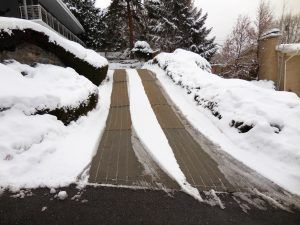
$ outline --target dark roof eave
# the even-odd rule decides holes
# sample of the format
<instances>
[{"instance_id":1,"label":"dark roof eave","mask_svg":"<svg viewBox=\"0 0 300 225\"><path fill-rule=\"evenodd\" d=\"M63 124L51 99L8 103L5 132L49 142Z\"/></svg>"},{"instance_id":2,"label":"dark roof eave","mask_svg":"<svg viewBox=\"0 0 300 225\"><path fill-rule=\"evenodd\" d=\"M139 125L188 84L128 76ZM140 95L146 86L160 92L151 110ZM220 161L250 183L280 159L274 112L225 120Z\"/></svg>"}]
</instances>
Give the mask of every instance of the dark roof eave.
<instances>
[{"instance_id":1,"label":"dark roof eave","mask_svg":"<svg viewBox=\"0 0 300 225\"><path fill-rule=\"evenodd\" d=\"M56 17L62 22L64 23L64 25L74 33L77 34L84 33L85 31L83 27L76 17L73 14L64 3L60 0L40 0L41 4L43 4L45 8L46 7L48 11ZM64 15L62 17L62 11Z\"/></svg>"}]
</instances>

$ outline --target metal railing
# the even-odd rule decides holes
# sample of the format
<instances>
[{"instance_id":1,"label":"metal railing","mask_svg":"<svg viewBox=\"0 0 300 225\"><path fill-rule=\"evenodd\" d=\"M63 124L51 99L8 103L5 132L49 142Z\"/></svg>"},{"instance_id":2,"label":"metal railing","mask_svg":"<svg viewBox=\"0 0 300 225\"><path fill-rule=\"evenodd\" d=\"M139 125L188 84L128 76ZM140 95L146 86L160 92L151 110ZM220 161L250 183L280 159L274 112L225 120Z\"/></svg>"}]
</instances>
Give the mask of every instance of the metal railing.
<instances>
[{"instance_id":1,"label":"metal railing","mask_svg":"<svg viewBox=\"0 0 300 225\"><path fill-rule=\"evenodd\" d=\"M67 28L61 23L51 14L45 9L40 5L27 5L27 7L23 6L20 6L20 10L21 16L22 19L35 20L41 20L57 32L62 35L68 39L76 42L81 44L81 45L85 46L84 42L82 41Z\"/></svg>"}]
</instances>

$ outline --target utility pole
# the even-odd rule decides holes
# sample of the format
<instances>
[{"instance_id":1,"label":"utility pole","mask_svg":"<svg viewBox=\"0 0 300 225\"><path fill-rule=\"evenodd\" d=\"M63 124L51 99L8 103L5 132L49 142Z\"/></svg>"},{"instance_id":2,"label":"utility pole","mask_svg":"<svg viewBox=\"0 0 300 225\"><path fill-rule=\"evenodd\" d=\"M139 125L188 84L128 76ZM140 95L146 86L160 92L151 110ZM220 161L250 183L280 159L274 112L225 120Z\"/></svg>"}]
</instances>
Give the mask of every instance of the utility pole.
<instances>
[{"instance_id":1,"label":"utility pole","mask_svg":"<svg viewBox=\"0 0 300 225\"><path fill-rule=\"evenodd\" d=\"M127 4L127 10L128 22L129 38L129 43L130 49L133 49L134 45L134 29L132 13L130 4L131 0L126 0ZM131 58L133 58L133 54L131 52Z\"/></svg>"}]
</instances>

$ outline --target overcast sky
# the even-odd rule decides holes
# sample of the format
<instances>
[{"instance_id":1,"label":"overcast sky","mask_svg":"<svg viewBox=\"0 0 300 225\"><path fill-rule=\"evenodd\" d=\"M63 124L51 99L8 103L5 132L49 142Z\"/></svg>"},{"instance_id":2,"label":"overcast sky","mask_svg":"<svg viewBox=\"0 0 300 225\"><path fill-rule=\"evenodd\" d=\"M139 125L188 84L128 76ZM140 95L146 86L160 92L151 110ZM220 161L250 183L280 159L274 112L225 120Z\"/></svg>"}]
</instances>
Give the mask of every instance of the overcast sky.
<instances>
[{"instance_id":1,"label":"overcast sky","mask_svg":"<svg viewBox=\"0 0 300 225\"><path fill-rule=\"evenodd\" d=\"M216 41L221 44L226 38L234 25L239 14L247 15L251 17L251 18L255 18L256 10L260 1L261 0L195 0L195 4L200 7L202 7L205 12L208 12L207 27L213 27L212 35L216 36ZM272 8L277 16L281 15L283 2L285 0L269 0ZM293 13L300 13L300 0L286 0L289 9L293 11ZM98 7L105 8L110 4L110 0L96 0L96 4Z\"/></svg>"}]
</instances>

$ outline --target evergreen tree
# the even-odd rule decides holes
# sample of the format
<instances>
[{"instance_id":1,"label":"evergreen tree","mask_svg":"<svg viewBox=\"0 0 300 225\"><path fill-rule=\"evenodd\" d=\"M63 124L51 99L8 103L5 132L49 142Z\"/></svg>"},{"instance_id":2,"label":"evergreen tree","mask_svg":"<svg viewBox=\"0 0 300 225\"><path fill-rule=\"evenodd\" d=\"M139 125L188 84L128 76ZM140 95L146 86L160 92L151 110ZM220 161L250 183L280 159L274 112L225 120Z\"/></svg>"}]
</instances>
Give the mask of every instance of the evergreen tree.
<instances>
[{"instance_id":1,"label":"evergreen tree","mask_svg":"<svg viewBox=\"0 0 300 225\"><path fill-rule=\"evenodd\" d=\"M111 4L108 9L107 13L105 17L105 20L107 24L107 28L105 32L105 49L109 50L110 51L117 51L122 50L126 48L127 42L127 37L126 32L127 30L126 21L123 20L126 19L125 2L126 1L118 0L113 0Z\"/></svg>"},{"instance_id":2,"label":"evergreen tree","mask_svg":"<svg viewBox=\"0 0 300 225\"><path fill-rule=\"evenodd\" d=\"M151 43L151 45L163 51L170 51L174 50L175 42L175 36L178 30L177 26L174 23L172 16L172 12L171 8L173 5L173 1L155 0L150 0L145 3L145 7L148 13L148 17L149 19L147 40Z\"/></svg>"},{"instance_id":3,"label":"evergreen tree","mask_svg":"<svg viewBox=\"0 0 300 225\"><path fill-rule=\"evenodd\" d=\"M102 48L105 42L104 36L104 32L106 29L106 25L104 21L105 13L99 9L95 7L95 0L64 0L66 4L71 11L77 18L85 29L85 33L79 36L85 42L87 46L91 48L98 49Z\"/></svg>"},{"instance_id":4,"label":"evergreen tree","mask_svg":"<svg viewBox=\"0 0 300 225\"><path fill-rule=\"evenodd\" d=\"M191 0L151 0L146 2L146 7L151 22L149 27L150 31L149 37L151 42L157 47L164 51L172 51L178 48L186 49L194 52L204 57L209 60L216 53L216 45L214 42L215 38L207 38L211 31L212 30L205 27L205 22L207 18L207 14L202 16L202 10L195 7Z\"/></svg>"},{"instance_id":5,"label":"evergreen tree","mask_svg":"<svg viewBox=\"0 0 300 225\"><path fill-rule=\"evenodd\" d=\"M211 31L211 27L209 30L205 26L205 22L207 18L208 14L206 13L203 17L202 14L202 9L198 9L194 7L190 12L191 13L190 28L188 35L189 33L190 40L189 38L190 43L186 43L189 50L194 52L209 60L214 56L217 50L217 47L215 41L215 37L211 38L207 38Z\"/></svg>"},{"instance_id":6,"label":"evergreen tree","mask_svg":"<svg viewBox=\"0 0 300 225\"><path fill-rule=\"evenodd\" d=\"M136 36L139 36L139 31L143 31L141 22L142 8L141 0L113 0L111 4L108 9L107 13L105 17L105 20L107 24L107 30L105 31L106 43L105 47L111 51L116 51L123 50L129 47L132 48Z\"/></svg>"},{"instance_id":7,"label":"evergreen tree","mask_svg":"<svg viewBox=\"0 0 300 225\"><path fill-rule=\"evenodd\" d=\"M202 15L202 10L195 7L191 0L152 0L144 1L144 7L140 0L113 0L106 13L94 7L95 0L65 0L70 9L77 17L87 32L81 37L89 47L96 48L108 51L120 51L131 47L136 40L146 40L153 46L164 51L173 51L177 48L181 48L189 50L199 54L209 60L213 56L216 51L216 46L214 42L214 38L209 39L208 36L212 30L205 27L205 22L208 14Z\"/></svg>"}]
</instances>

